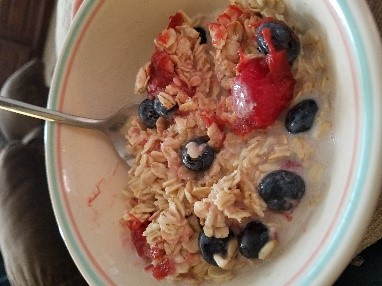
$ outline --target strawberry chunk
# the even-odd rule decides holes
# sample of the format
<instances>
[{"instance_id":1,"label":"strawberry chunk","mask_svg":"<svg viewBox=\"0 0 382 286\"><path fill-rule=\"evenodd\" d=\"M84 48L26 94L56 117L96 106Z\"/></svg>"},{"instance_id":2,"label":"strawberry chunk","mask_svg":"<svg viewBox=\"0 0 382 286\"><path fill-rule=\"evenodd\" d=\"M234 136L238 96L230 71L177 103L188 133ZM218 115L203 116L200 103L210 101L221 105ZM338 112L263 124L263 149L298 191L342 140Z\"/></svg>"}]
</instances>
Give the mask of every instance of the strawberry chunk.
<instances>
[{"instance_id":1,"label":"strawberry chunk","mask_svg":"<svg viewBox=\"0 0 382 286\"><path fill-rule=\"evenodd\" d=\"M169 55L165 51L156 50L152 56L151 60L150 69L150 78L148 82L147 89L148 94L152 96L152 98L159 92L165 90L166 86L172 82L175 75L174 69L174 65Z\"/></svg>"},{"instance_id":2,"label":"strawberry chunk","mask_svg":"<svg viewBox=\"0 0 382 286\"><path fill-rule=\"evenodd\" d=\"M177 12L176 14L169 17L169 23L167 27L167 28L171 28L175 29L177 26L181 26L184 22L184 18L182 13L181 12Z\"/></svg>"},{"instance_id":3,"label":"strawberry chunk","mask_svg":"<svg viewBox=\"0 0 382 286\"><path fill-rule=\"evenodd\" d=\"M171 274L175 273L175 269L176 270L174 261L171 260L167 258L163 260L158 264L152 268L152 273L154 277L158 280L160 280Z\"/></svg>"},{"instance_id":4,"label":"strawberry chunk","mask_svg":"<svg viewBox=\"0 0 382 286\"><path fill-rule=\"evenodd\" d=\"M132 216L132 220L127 221L126 225L130 230L133 244L136 249L139 256L145 258L150 258L151 256L150 251L150 247L146 239L143 235L143 233L146 229L149 223L148 221L140 222L137 218L133 217Z\"/></svg>"},{"instance_id":5,"label":"strawberry chunk","mask_svg":"<svg viewBox=\"0 0 382 286\"><path fill-rule=\"evenodd\" d=\"M239 75L236 78L232 90L235 110L239 119L234 125L233 132L240 134L246 134L255 129L264 129L273 124L282 111L288 106L293 96L295 81L292 75L285 50L281 50L269 54L264 58L254 58L247 60L243 59L238 68Z\"/></svg>"}]
</instances>

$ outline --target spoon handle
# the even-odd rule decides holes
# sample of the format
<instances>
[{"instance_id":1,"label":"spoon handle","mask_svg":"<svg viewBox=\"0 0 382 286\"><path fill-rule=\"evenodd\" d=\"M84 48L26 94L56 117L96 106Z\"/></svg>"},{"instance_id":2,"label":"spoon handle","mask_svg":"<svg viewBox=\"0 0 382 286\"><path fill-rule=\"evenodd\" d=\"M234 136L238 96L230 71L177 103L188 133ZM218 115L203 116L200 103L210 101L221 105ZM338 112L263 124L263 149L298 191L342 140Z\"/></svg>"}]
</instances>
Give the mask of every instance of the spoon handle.
<instances>
[{"instance_id":1,"label":"spoon handle","mask_svg":"<svg viewBox=\"0 0 382 286\"><path fill-rule=\"evenodd\" d=\"M0 96L0 109L2 109L16 113L48 121L61 123L78 127L87 128L97 128L100 122L100 120L81 117L68 114L56 111L26 103L16 100L2 96Z\"/></svg>"}]
</instances>

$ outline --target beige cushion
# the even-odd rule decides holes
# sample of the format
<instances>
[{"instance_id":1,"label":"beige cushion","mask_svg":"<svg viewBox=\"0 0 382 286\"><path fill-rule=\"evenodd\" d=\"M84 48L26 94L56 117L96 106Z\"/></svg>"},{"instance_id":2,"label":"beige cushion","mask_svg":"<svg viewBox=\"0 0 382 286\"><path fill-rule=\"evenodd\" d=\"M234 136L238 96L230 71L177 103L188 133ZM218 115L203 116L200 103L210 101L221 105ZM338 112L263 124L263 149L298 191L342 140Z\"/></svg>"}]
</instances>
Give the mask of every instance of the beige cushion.
<instances>
[{"instance_id":1,"label":"beige cushion","mask_svg":"<svg viewBox=\"0 0 382 286\"><path fill-rule=\"evenodd\" d=\"M4 134L5 139L11 142L0 152L0 250L3 257L8 278L12 285L28 286L87 285L71 258L59 232L50 201L45 169L42 121L1 110L0 115L0 129ZM48 89L45 85L43 77L44 66L40 60L35 59L23 66L8 79L1 91L1 95L39 106L45 106L47 101Z\"/></svg>"},{"instance_id":2,"label":"beige cushion","mask_svg":"<svg viewBox=\"0 0 382 286\"><path fill-rule=\"evenodd\" d=\"M28 136L29 139L24 142L20 141L15 141L2 150L0 154L0 228L1 232L0 239L0 249L3 257L8 278L12 285L29 286L42 286L47 285L51 286L62 285L87 285L72 260L58 230L50 201L45 171L42 127L33 131L33 136Z\"/></svg>"}]
</instances>

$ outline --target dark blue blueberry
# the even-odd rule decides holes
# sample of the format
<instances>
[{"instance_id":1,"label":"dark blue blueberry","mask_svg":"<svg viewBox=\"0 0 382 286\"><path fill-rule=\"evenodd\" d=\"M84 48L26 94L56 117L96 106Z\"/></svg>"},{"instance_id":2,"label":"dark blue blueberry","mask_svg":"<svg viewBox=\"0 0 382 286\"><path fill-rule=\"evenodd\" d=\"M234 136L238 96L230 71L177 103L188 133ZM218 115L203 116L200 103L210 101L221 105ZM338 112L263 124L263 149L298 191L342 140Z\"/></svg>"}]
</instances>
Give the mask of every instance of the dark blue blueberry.
<instances>
[{"instance_id":1,"label":"dark blue blueberry","mask_svg":"<svg viewBox=\"0 0 382 286\"><path fill-rule=\"evenodd\" d=\"M208 263L212 265L218 266L214 258L214 255L219 255L223 257L227 257L229 243L231 240L236 239L234 234L231 231L229 234L226 238L217 238L213 236L209 237L202 231L199 236L198 242L199 246L199 248L202 258Z\"/></svg>"},{"instance_id":2,"label":"dark blue blueberry","mask_svg":"<svg viewBox=\"0 0 382 286\"><path fill-rule=\"evenodd\" d=\"M270 173L265 176L260 183L258 187L258 191L260 195L267 205L269 209L279 211L286 211L290 210L295 207L304 195L305 193L305 183L302 177L295 173L290 171L284 170L278 170Z\"/></svg>"},{"instance_id":3,"label":"dark blue blueberry","mask_svg":"<svg viewBox=\"0 0 382 286\"><path fill-rule=\"evenodd\" d=\"M146 99L141 102L141 103L139 107L139 115L141 119L145 126L151 129L152 129L156 127L156 122L159 118L159 114L155 111L154 106L154 100Z\"/></svg>"},{"instance_id":4,"label":"dark blue blueberry","mask_svg":"<svg viewBox=\"0 0 382 286\"><path fill-rule=\"evenodd\" d=\"M318 110L318 106L316 102L312 99L308 99L300 102L292 108L290 110L287 114L285 122L285 126L288 131L293 134L304 132L310 130L314 123L316 115Z\"/></svg>"},{"instance_id":5,"label":"dark blue blueberry","mask_svg":"<svg viewBox=\"0 0 382 286\"><path fill-rule=\"evenodd\" d=\"M202 137L198 137L191 140L185 145L181 149L181 158L184 165L189 169L193 171L204 171L208 169L212 164L214 160L215 156L215 150L208 145L207 143L209 140L208 136L204 136Z\"/></svg>"},{"instance_id":6,"label":"dark blue blueberry","mask_svg":"<svg viewBox=\"0 0 382 286\"><path fill-rule=\"evenodd\" d=\"M199 34L199 36L201 40L200 39L200 44L203 44L207 43L207 35L205 29L202 27L196 27L194 28Z\"/></svg>"},{"instance_id":7,"label":"dark blue blueberry","mask_svg":"<svg viewBox=\"0 0 382 286\"><path fill-rule=\"evenodd\" d=\"M271 39L275 49L280 50L285 49L286 51L289 63L292 63L296 59L300 52L300 43L298 38L289 26L285 23L276 19L274 20L267 21L261 24L257 27L255 32L257 43L259 47L260 52L267 54L269 53L269 49L265 39L263 35L263 30L267 28L271 30Z\"/></svg>"},{"instance_id":8,"label":"dark blue blueberry","mask_svg":"<svg viewBox=\"0 0 382 286\"><path fill-rule=\"evenodd\" d=\"M259 221L253 221L248 223L240 234L238 238L239 248L239 252L245 257L251 259L255 259L259 257L259 253L265 244L269 241L270 237L268 228L264 224Z\"/></svg>"},{"instance_id":9,"label":"dark blue blueberry","mask_svg":"<svg viewBox=\"0 0 382 286\"><path fill-rule=\"evenodd\" d=\"M178 105L174 105L172 108L168 109L164 106L158 98L155 98L154 103L154 108L157 113L161 116L167 118L171 118L173 114L174 114L178 107Z\"/></svg>"}]
</instances>

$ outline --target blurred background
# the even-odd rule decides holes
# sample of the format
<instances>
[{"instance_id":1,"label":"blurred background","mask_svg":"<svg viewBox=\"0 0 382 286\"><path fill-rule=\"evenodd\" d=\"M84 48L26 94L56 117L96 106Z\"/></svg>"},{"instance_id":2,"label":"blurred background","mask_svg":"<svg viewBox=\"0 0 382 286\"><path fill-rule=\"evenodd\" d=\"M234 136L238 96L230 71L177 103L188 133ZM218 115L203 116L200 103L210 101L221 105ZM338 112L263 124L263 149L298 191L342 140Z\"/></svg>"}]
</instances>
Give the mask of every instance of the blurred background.
<instances>
[{"instance_id":1,"label":"blurred background","mask_svg":"<svg viewBox=\"0 0 382 286\"><path fill-rule=\"evenodd\" d=\"M51 25L54 21L52 17L56 1L50 0L1 0L0 5L0 88L10 75L31 59L35 57L43 57L45 45Z\"/></svg>"}]
</instances>

